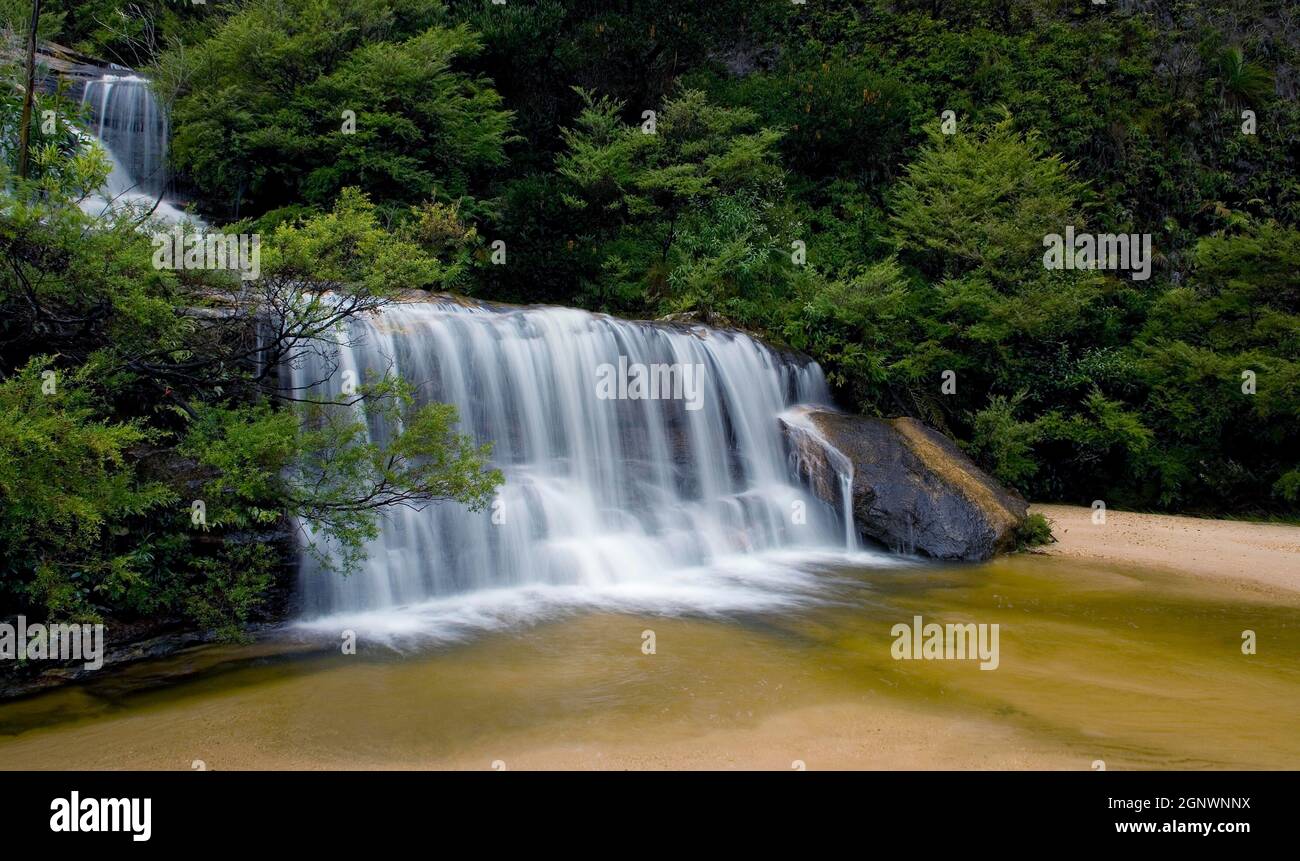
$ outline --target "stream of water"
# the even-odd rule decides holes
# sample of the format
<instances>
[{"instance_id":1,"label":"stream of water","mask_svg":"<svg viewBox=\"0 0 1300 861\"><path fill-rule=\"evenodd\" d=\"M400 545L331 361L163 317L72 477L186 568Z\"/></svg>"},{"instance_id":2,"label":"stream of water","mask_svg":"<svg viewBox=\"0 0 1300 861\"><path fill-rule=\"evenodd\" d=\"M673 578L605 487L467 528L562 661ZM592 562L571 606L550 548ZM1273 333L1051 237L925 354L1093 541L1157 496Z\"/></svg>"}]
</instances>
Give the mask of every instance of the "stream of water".
<instances>
[{"instance_id":1,"label":"stream of water","mask_svg":"<svg viewBox=\"0 0 1300 861\"><path fill-rule=\"evenodd\" d=\"M134 210L151 211L156 218L168 222L179 222L186 216L168 196L167 154L169 139L169 126L166 114L159 104L148 79L125 70L109 70L99 77L83 82L81 102L91 117L92 126L88 131L103 146L109 157L111 168L106 184L99 194L89 197L82 205L87 214L98 215L110 209L130 207Z\"/></svg>"}]
</instances>

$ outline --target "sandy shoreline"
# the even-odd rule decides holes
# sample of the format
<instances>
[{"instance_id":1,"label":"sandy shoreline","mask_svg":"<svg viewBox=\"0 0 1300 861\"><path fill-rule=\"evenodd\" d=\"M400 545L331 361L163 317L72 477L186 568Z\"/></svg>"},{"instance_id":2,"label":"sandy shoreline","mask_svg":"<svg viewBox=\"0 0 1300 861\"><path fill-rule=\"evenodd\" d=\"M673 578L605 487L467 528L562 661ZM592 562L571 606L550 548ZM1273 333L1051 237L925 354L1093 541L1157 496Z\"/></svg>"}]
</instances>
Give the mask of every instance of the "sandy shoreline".
<instances>
[{"instance_id":1,"label":"sandy shoreline","mask_svg":"<svg viewBox=\"0 0 1300 861\"><path fill-rule=\"evenodd\" d=\"M1093 524L1091 509L1079 506L1036 504L1030 510L1044 514L1052 523L1057 543L1040 548L1036 552L1077 559L1143 566L1214 581L1248 591L1279 596L1300 592L1300 527L1108 510L1104 524Z\"/></svg>"}]
</instances>

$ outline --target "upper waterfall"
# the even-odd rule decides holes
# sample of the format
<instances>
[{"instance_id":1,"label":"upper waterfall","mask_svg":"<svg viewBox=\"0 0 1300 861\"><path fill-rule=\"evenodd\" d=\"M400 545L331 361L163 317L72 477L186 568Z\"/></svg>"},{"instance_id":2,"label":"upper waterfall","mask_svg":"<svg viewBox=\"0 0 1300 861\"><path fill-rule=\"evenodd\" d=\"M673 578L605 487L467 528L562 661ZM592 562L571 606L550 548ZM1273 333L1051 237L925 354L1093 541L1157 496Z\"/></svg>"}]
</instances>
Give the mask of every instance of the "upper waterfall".
<instances>
[{"instance_id":1,"label":"upper waterfall","mask_svg":"<svg viewBox=\"0 0 1300 861\"><path fill-rule=\"evenodd\" d=\"M103 145L110 158L111 172L100 195L87 201L83 206L89 213L98 214L108 208L128 205L153 211L155 216L166 221L180 221L186 215L167 198L168 182L167 159L169 128L166 113L159 104L148 79L125 70L111 70L83 83L81 101L92 121L88 131Z\"/></svg>"},{"instance_id":2,"label":"upper waterfall","mask_svg":"<svg viewBox=\"0 0 1300 861\"><path fill-rule=\"evenodd\" d=\"M314 356L288 371L293 387L317 383L316 394L338 395L343 371L358 379L390 369L418 386L420 400L450 402L459 408L462 432L494 445L493 462L506 476L492 511L470 512L455 502L390 512L360 571L346 577L323 573L306 553L301 565L305 617L363 612L392 626L396 608L423 609L452 625L479 623L486 603L505 602L513 613L531 613L551 603L707 611L758 608L786 600L808 584L795 563L814 553L846 551L842 514L803 490L783 446L777 415L794 403L830 403L825 380L817 364L784 355L738 332L626 321L564 308L499 309L444 303L394 305L377 317L355 320L332 356ZM638 366L697 370L699 390L661 399L604 397L598 390L602 375ZM373 422L369 433L381 438L389 429ZM410 623L427 631L428 620Z\"/></svg>"}]
</instances>

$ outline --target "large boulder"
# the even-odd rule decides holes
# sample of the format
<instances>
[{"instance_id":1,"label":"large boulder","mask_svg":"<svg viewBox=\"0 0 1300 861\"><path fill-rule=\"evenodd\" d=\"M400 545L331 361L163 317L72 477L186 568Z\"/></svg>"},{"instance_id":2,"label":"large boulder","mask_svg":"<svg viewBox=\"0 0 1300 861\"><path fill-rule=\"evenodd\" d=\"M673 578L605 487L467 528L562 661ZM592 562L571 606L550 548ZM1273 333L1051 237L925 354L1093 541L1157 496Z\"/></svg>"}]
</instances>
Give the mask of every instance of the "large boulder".
<instances>
[{"instance_id":1,"label":"large boulder","mask_svg":"<svg viewBox=\"0 0 1300 861\"><path fill-rule=\"evenodd\" d=\"M880 419L846 414L819 408L798 408L781 416L788 444L809 487L820 498L842 510L844 481L851 475L851 505L858 532L898 552L915 553L946 560L981 561L1014 546L1017 532L1027 518L1027 502L982 471L944 435L912 418Z\"/></svg>"}]
</instances>

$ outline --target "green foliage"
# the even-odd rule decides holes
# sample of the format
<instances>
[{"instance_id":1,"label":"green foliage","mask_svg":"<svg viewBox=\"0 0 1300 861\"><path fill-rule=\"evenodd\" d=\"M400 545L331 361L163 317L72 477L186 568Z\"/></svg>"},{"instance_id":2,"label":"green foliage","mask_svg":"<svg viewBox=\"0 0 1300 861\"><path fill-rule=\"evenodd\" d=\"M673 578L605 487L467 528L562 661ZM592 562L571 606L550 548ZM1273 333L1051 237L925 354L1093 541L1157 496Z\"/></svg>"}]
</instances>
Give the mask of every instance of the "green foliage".
<instances>
[{"instance_id":1,"label":"green foliage","mask_svg":"<svg viewBox=\"0 0 1300 861\"><path fill-rule=\"evenodd\" d=\"M212 473L199 494L206 502L209 528L241 528L275 522L285 513L312 527L306 541L323 562L348 574L362 560L366 542L378 534L377 519L383 510L398 505L421 508L436 500L453 499L476 511L485 506L502 480L501 472L485 468L491 446L475 446L470 438L453 432L458 413L448 404L417 405L409 386L392 377L367 383L346 401L307 404L303 415L259 405L239 408L204 407L179 449ZM369 439L367 421L382 417L402 430L383 445Z\"/></svg>"},{"instance_id":2,"label":"green foliage","mask_svg":"<svg viewBox=\"0 0 1300 861\"><path fill-rule=\"evenodd\" d=\"M932 126L929 147L910 165L893 198L894 228L900 250L924 255L929 250L927 273L952 277L979 270L999 283L1012 283L1042 268L1042 236L1063 233L1067 224L1083 230L1082 200L1087 187L1070 176L1070 166L1049 152L1038 135L1017 133L1009 114L980 132L945 135Z\"/></svg>"},{"instance_id":3,"label":"green foliage","mask_svg":"<svg viewBox=\"0 0 1300 861\"><path fill-rule=\"evenodd\" d=\"M467 194L480 176L503 161L511 117L488 82L456 69L481 48L477 37L464 26L446 26L438 6L414 0L288 0L258 0L242 6L194 49L166 54L158 73L175 101L174 159L211 205L222 205L230 212L263 211L302 201L325 208L344 187L355 186L383 200L410 203L435 195L457 197Z\"/></svg>"},{"instance_id":4,"label":"green foliage","mask_svg":"<svg viewBox=\"0 0 1300 861\"><path fill-rule=\"evenodd\" d=\"M703 292L714 303L725 304L747 287L765 281L764 265L782 228L780 211L771 206L781 196L782 178L774 153L779 134L759 127L753 111L716 106L700 91L686 90L666 103L655 118L655 129L621 122L622 103L582 91L583 107L574 128L564 130L565 151L557 158L556 171L561 181L561 198L573 213L575 242L597 250L586 278L586 300L603 307L624 308L667 301L677 311L699 304Z\"/></svg>"},{"instance_id":5,"label":"green foliage","mask_svg":"<svg viewBox=\"0 0 1300 861\"><path fill-rule=\"evenodd\" d=\"M1023 550L1055 542L1056 540L1052 532L1052 522L1039 512L1031 512L1017 531L1016 542L1017 549Z\"/></svg>"},{"instance_id":6,"label":"green foliage","mask_svg":"<svg viewBox=\"0 0 1300 861\"><path fill-rule=\"evenodd\" d=\"M454 195L466 192L474 171L502 164L511 114L499 109L501 98L489 85L451 72L453 62L478 50L478 40L463 26L452 29L431 29L399 44L377 42L356 49L335 71L315 81L305 98L313 105L358 105L355 134L342 135L334 128L316 139L322 165L309 172L303 182L303 195L310 202L327 202L345 185L357 185L386 199L404 199L420 188Z\"/></svg>"},{"instance_id":7,"label":"green foliage","mask_svg":"<svg viewBox=\"0 0 1300 861\"><path fill-rule=\"evenodd\" d=\"M1229 46L1221 52L1219 60L1221 84L1226 98L1236 105L1255 105L1265 103L1272 93L1273 82L1270 74L1257 65L1246 60L1241 46Z\"/></svg>"},{"instance_id":8,"label":"green foliage","mask_svg":"<svg viewBox=\"0 0 1300 861\"><path fill-rule=\"evenodd\" d=\"M157 438L139 419L115 422L101 417L101 406L88 384L95 370L87 367L60 374L47 356L34 359L0 383L0 412L6 419L0 426L0 554L5 591L13 598L32 601L62 616L93 617L92 601L136 572L131 549L118 541L134 521L176 498L163 483L140 479L132 465L136 450Z\"/></svg>"},{"instance_id":9,"label":"green foliage","mask_svg":"<svg viewBox=\"0 0 1300 861\"><path fill-rule=\"evenodd\" d=\"M272 548L260 543L235 544L226 542L215 557L201 557L193 560L196 578L184 597L186 613L203 627L214 631L223 639L230 641L246 641L250 639L244 627L265 602L267 592L273 584L275 567L279 564Z\"/></svg>"},{"instance_id":10,"label":"green foliage","mask_svg":"<svg viewBox=\"0 0 1300 861\"><path fill-rule=\"evenodd\" d=\"M973 415L970 451L981 462L985 464L996 478L1013 486L1025 486L1040 470L1032 448L1042 439L1042 431L1038 423L1020 421L1015 413L1023 397L1011 399L1001 395L990 397L989 404Z\"/></svg>"},{"instance_id":11,"label":"green foliage","mask_svg":"<svg viewBox=\"0 0 1300 861\"><path fill-rule=\"evenodd\" d=\"M1194 276L1188 286L1167 290L1153 306L1141 338L1140 371L1150 382L1144 410L1164 441L1157 464L1161 501L1168 505L1199 486L1209 488L1220 499L1236 506L1266 494L1294 503L1294 453L1300 442L1300 281L1295 264L1300 257L1300 231L1273 223L1251 223L1241 232L1205 237L1196 247ZM1247 375L1253 376L1254 393L1246 393Z\"/></svg>"},{"instance_id":12,"label":"green foliage","mask_svg":"<svg viewBox=\"0 0 1300 861\"><path fill-rule=\"evenodd\" d=\"M396 231L383 228L374 204L356 188L343 189L333 208L304 220L282 222L274 229L261 262L268 281L345 286L352 294L376 297L390 296L404 289L439 288L454 282L467 260L445 261L434 256L434 252L459 252L474 241L468 230L450 239L441 232L459 228L455 222L439 225L436 219L447 210L426 206L412 209L413 218ZM303 296L304 301L320 302L318 295Z\"/></svg>"},{"instance_id":13,"label":"green foliage","mask_svg":"<svg viewBox=\"0 0 1300 861\"><path fill-rule=\"evenodd\" d=\"M843 50L809 43L800 45L783 57L781 67L737 78L705 74L698 75L699 83L729 105L757 110L765 126L783 130L782 148L786 162L804 175L819 181L834 178L871 183L892 177L912 133L918 110L914 88L881 70L872 69L861 58L846 56Z\"/></svg>"}]
</instances>

